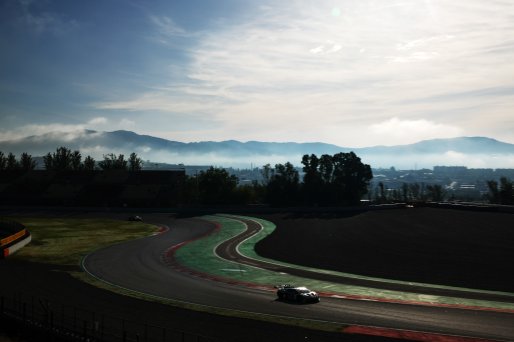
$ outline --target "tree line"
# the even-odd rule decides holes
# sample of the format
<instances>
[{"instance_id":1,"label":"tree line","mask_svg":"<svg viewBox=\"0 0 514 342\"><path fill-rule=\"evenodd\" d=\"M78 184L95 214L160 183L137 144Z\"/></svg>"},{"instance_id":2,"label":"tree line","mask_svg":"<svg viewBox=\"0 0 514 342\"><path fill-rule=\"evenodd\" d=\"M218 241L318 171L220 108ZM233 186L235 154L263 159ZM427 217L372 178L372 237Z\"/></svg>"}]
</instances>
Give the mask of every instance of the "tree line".
<instances>
[{"instance_id":1,"label":"tree line","mask_svg":"<svg viewBox=\"0 0 514 342\"><path fill-rule=\"evenodd\" d=\"M331 155L323 155L319 157L313 154L303 156L301 163L304 174L303 181L300 180L299 170L291 163L277 164L273 167L269 164L263 166L262 170L263 182L254 181L252 185L238 186L238 179L223 169L212 167L192 177L187 177L187 185L190 203L209 204L267 203L274 206L318 205L322 206L337 205L358 205L362 197L367 193L369 182L372 178L371 166L362 163L359 157L354 152Z\"/></svg>"},{"instance_id":2,"label":"tree line","mask_svg":"<svg viewBox=\"0 0 514 342\"><path fill-rule=\"evenodd\" d=\"M33 170L36 166L36 161L32 157L32 156L26 153L22 153L19 160L18 160L14 154L10 152L7 156L0 150L0 171L7 170L7 171L24 170L24 171Z\"/></svg>"},{"instance_id":3,"label":"tree line","mask_svg":"<svg viewBox=\"0 0 514 342\"><path fill-rule=\"evenodd\" d=\"M73 151L65 147L58 147L55 152L46 154L43 158L44 166L46 170L57 171L82 171L103 170L116 169L134 171L138 171L142 169L143 161L138 157L136 153L131 153L127 160L123 154L118 155L111 153L103 156L103 160L98 162L89 155L82 159L82 154L77 150ZM0 170L15 171L19 170L26 171L33 170L37 167L37 162L32 156L25 152L21 154L19 160L11 151L7 156L0 150Z\"/></svg>"},{"instance_id":4,"label":"tree line","mask_svg":"<svg viewBox=\"0 0 514 342\"><path fill-rule=\"evenodd\" d=\"M452 197L448 195L443 186L439 184L411 183L403 183L399 189L386 189L383 183L379 182L374 192L374 196L369 196L369 199L377 203L406 202L427 202L425 201L441 202L447 200L453 201ZM483 197L492 204L510 205L514 205L514 182L505 177L501 177L499 182L494 180L487 181L489 193Z\"/></svg>"},{"instance_id":5,"label":"tree line","mask_svg":"<svg viewBox=\"0 0 514 342\"><path fill-rule=\"evenodd\" d=\"M489 188L490 198L490 202L492 203L506 205L510 205L514 204L514 182L509 180L505 177L501 177L499 182L492 180L488 181L487 184Z\"/></svg>"},{"instance_id":6,"label":"tree line","mask_svg":"<svg viewBox=\"0 0 514 342\"><path fill-rule=\"evenodd\" d=\"M443 201L445 197L444 187L438 184L403 184L401 188L390 191L380 182L374 192L368 187L373 176L370 165L362 163L361 159L353 152L330 155L326 154L319 156L312 154L302 156L301 169L288 162L272 166L268 164L264 165L261 170L263 181L255 181L250 185L238 185L239 181L237 177L228 173L225 169L212 167L192 176L185 176L182 192L184 204L203 204L207 205L224 204L268 203L273 206L339 206L358 205L363 198L379 203L422 201ZM138 171L142 169L143 161L133 152L127 158L122 154L117 155L112 153L103 156L103 160L97 161L90 156L83 157L79 150L73 151L65 147L58 147L55 152L46 154L43 159L45 169L55 171L70 171L117 170ZM514 182L502 176L499 183L493 180L487 182L489 189L489 202L499 204L514 204ZM27 171L35 169L37 162L27 153L22 153L18 160L12 152L7 155L0 151L0 171L7 170ZM303 171L303 179L301 179L299 170Z\"/></svg>"},{"instance_id":7,"label":"tree line","mask_svg":"<svg viewBox=\"0 0 514 342\"><path fill-rule=\"evenodd\" d=\"M376 189L374 191L374 197L372 198L376 203L402 202L419 202L432 201L436 202L445 201L446 193L442 185L438 184L412 183L403 183L399 189L386 189L383 183L379 182Z\"/></svg>"}]
</instances>

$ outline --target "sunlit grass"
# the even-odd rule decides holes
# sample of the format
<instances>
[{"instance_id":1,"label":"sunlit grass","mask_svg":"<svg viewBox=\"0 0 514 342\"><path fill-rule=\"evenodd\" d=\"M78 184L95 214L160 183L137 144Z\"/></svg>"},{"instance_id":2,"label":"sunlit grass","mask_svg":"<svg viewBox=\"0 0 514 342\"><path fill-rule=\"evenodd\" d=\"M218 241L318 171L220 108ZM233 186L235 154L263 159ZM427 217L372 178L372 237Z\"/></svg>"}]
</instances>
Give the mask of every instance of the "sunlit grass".
<instances>
[{"instance_id":1,"label":"sunlit grass","mask_svg":"<svg viewBox=\"0 0 514 342\"><path fill-rule=\"evenodd\" d=\"M16 217L15 220L25 225L32 235L32 242L12 256L12 258L35 262L59 265L79 265L81 258L94 250L102 247L150 235L157 230L156 226L140 222L132 222L116 220L100 219L42 218L34 218Z\"/></svg>"}]
</instances>

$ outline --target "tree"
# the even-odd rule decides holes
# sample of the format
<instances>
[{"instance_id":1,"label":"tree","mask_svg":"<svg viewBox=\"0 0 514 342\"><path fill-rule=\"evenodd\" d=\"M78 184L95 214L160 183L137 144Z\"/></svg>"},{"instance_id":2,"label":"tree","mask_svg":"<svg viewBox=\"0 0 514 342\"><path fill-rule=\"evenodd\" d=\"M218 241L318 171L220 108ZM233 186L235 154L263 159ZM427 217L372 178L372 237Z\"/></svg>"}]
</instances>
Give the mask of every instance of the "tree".
<instances>
[{"instance_id":1,"label":"tree","mask_svg":"<svg viewBox=\"0 0 514 342\"><path fill-rule=\"evenodd\" d=\"M500 203L504 205L509 205L514 204L514 191L513 186L514 184L510 180L505 177L501 177L500 180Z\"/></svg>"},{"instance_id":2,"label":"tree","mask_svg":"<svg viewBox=\"0 0 514 342\"><path fill-rule=\"evenodd\" d=\"M320 195L322 183L322 178L320 170L320 161L316 155L312 154L310 155L304 155L302 159L303 168L304 176L303 180L304 186L303 188L305 197L305 201L308 203L318 203L320 199Z\"/></svg>"},{"instance_id":3,"label":"tree","mask_svg":"<svg viewBox=\"0 0 514 342\"><path fill-rule=\"evenodd\" d=\"M65 147L59 147L56 151L52 156L52 161L53 169L59 171L68 170L72 168L72 160L71 158L72 154L71 150Z\"/></svg>"},{"instance_id":4,"label":"tree","mask_svg":"<svg viewBox=\"0 0 514 342\"><path fill-rule=\"evenodd\" d=\"M498 185L498 182L493 180L488 180L487 183L489 190L489 199L490 203L497 204L501 203L500 202L500 197Z\"/></svg>"},{"instance_id":5,"label":"tree","mask_svg":"<svg viewBox=\"0 0 514 342\"><path fill-rule=\"evenodd\" d=\"M31 158L33 157L25 152L21 154L20 159L20 166L22 170L27 171L35 169L36 165L36 161Z\"/></svg>"},{"instance_id":6,"label":"tree","mask_svg":"<svg viewBox=\"0 0 514 342\"><path fill-rule=\"evenodd\" d=\"M15 156L12 152L10 152L7 157L6 164L6 170L11 170L9 171L17 170L21 167L20 166Z\"/></svg>"},{"instance_id":7,"label":"tree","mask_svg":"<svg viewBox=\"0 0 514 342\"><path fill-rule=\"evenodd\" d=\"M368 191L369 182L372 178L372 174L370 166L361 162L360 158L356 156L354 152L348 153L339 153L332 156L328 155L323 155L319 158L315 155L304 155L302 159L303 169L304 173L303 186L304 193L307 203L336 204L352 205L359 204L361 199Z\"/></svg>"},{"instance_id":8,"label":"tree","mask_svg":"<svg viewBox=\"0 0 514 342\"><path fill-rule=\"evenodd\" d=\"M420 199L421 187L419 183L412 183L410 184L409 185L409 191L411 195L414 200L418 200Z\"/></svg>"},{"instance_id":9,"label":"tree","mask_svg":"<svg viewBox=\"0 0 514 342\"><path fill-rule=\"evenodd\" d=\"M428 198L433 201L436 202L442 201L444 197L444 191L441 185L437 184L433 184L435 185L427 185Z\"/></svg>"},{"instance_id":10,"label":"tree","mask_svg":"<svg viewBox=\"0 0 514 342\"><path fill-rule=\"evenodd\" d=\"M273 172L267 187L267 194L269 203L276 206L290 205L298 202L299 182L299 176L298 172L291 163L288 162L284 164L276 164Z\"/></svg>"},{"instance_id":11,"label":"tree","mask_svg":"<svg viewBox=\"0 0 514 342\"><path fill-rule=\"evenodd\" d=\"M232 202L232 194L237 185L238 181L237 177L228 173L225 169L211 167L205 171L201 171L197 178L200 198L200 201L205 204L226 204Z\"/></svg>"},{"instance_id":12,"label":"tree","mask_svg":"<svg viewBox=\"0 0 514 342\"><path fill-rule=\"evenodd\" d=\"M111 154L104 155L104 159L103 160L99 162L99 167L104 170L114 170L112 169L121 170L127 170L127 162L124 158L124 157L123 153L117 156L116 155L111 153Z\"/></svg>"},{"instance_id":13,"label":"tree","mask_svg":"<svg viewBox=\"0 0 514 342\"><path fill-rule=\"evenodd\" d=\"M508 205L514 204L514 183L505 177L500 177L500 184L496 181L492 180L488 181L487 184L489 188L489 199L491 203L499 204Z\"/></svg>"},{"instance_id":14,"label":"tree","mask_svg":"<svg viewBox=\"0 0 514 342\"><path fill-rule=\"evenodd\" d=\"M337 198L340 202L347 205L355 205L359 204L362 197L367 193L369 182L373 177L371 167L367 164L363 164L358 156L353 151L348 153L339 153L333 156L334 171L333 172L333 183L335 188L339 190Z\"/></svg>"},{"instance_id":15,"label":"tree","mask_svg":"<svg viewBox=\"0 0 514 342\"><path fill-rule=\"evenodd\" d=\"M130 154L128 162L129 164L129 170L132 171L139 171L142 169L143 161L142 159L138 157L136 153L134 153L134 152Z\"/></svg>"},{"instance_id":16,"label":"tree","mask_svg":"<svg viewBox=\"0 0 514 342\"><path fill-rule=\"evenodd\" d=\"M265 165L264 165L261 171L261 172L263 179L263 184L265 185L269 184L270 181L274 171L271 167L269 163Z\"/></svg>"},{"instance_id":17,"label":"tree","mask_svg":"<svg viewBox=\"0 0 514 342\"><path fill-rule=\"evenodd\" d=\"M46 170L52 170L53 168L53 157L51 153L49 151L43 158L44 165Z\"/></svg>"},{"instance_id":18,"label":"tree","mask_svg":"<svg viewBox=\"0 0 514 342\"><path fill-rule=\"evenodd\" d=\"M71 169L77 171L81 169L82 169L83 166L81 161L82 157L80 152L77 150L70 154L70 165Z\"/></svg>"},{"instance_id":19,"label":"tree","mask_svg":"<svg viewBox=\"0 0 514 342\"><path fill-rule=\"evenodd\" d=\"M86 171L92 171L95 169L95 165L96 163L94 159L90 156L88 156L84 159L83 168Z\"/></svg>"},{"instance_id":20,"label":"tree","mask_svg":"<svg viewBox=\"0 0 514 342\"><path fill-rule=\"evenodd\" d=\"M53 154L49 152L46 156L43 157L44 163L47 170L61 171L73 169L72 158L72 154L71 150L65 147L59 147Z\"/></svg>"},{"instance_id":21,"label":"tree","mask_svg":"<svg viewBox=\"0 0 514 342\"><path fill-rule=\"evenodd\" d=\"M264 186L255 180L252 185L245 185L237 186L233 191L232 196L232 203L237 204L252 204L261 203L260 199L260 191Z\"/></svg>"},{"instance_id":22,"label":"tree","mask_svg":"<svg viewBox=\"0 0 514 342\"><path fill-rule=\"evenodd\" d=\"M319 162L319 169L322 182L322 183L326 184L330 184L332 181L333 172L334 168L332 156L325 154L320 157Z\"/></svg>"},{"instance_id":23,"label":"tree","mask_svg":"<svg viewBox=\"0 0 514 342\"><path fill-rule=\"evenodd\" d=\"M5 170L6 168L7 163L7 159L2 151L0 151L0 171Z\"/></svg>"},{"instance_id":24,"label":"tree","mask_svg":"<svg viewBox=\"0 0 514 342\"><path fill-rule=\"evenodd\" d=\"M385 190L383 182L379 182L378 184L379 190L379 196L378 200L382 203L386 201L386 197Z\"/></svg>"},{"instance_id":25,"label":"tree","mask_svg":"<svg viewBox=\"0 0 514 342\"><path fill-rule=\"evenodd\" d=\"M355 205L359 203L363 195L367 194L369 182L372 178L372 174L370 166L362 163L360 159L353 151L349 153L338 153L332 156L328 155L322 155L320 159L304 156L303 160L308 167L309 177L304 178L304 187L310 192L314 189L318 189L319 198L316 200L326 203L332 204Z\"/></svg>"},{"instance_id":26,"label":"tree","mask_svg":"<svg viewBox=\"0 0 514 342\"><path fill-rule=\"evenodd\" d=\"M408 202L409 200L409 188L407 184L408 183L402 183L402 188L401 186L403 200L404 202Z\"/></svg>"}]
</instances>

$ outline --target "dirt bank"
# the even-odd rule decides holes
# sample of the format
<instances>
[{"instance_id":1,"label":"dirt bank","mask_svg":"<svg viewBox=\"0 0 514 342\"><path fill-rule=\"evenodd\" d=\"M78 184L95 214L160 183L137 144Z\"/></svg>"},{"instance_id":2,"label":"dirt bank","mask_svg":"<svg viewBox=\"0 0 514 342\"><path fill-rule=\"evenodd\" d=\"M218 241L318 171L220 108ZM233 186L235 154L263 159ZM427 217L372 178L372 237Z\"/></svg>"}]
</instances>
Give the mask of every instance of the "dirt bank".
<instances>
[{"instance_id":1,"label":"dirt bank","mask_svg":"<svg viewBox=\"0 0 514 342\"><path fill-rule=\"evenodd\" d=\"M333 270L376 277L480 289L514 292L514 214L479 212L429 208L409 208L340 215L316 215L286 214L264 215L262 217L275 223L278 227L275 232L256 246L257 252L266 257L292 263Z\"/></svg>"}]
</instances>

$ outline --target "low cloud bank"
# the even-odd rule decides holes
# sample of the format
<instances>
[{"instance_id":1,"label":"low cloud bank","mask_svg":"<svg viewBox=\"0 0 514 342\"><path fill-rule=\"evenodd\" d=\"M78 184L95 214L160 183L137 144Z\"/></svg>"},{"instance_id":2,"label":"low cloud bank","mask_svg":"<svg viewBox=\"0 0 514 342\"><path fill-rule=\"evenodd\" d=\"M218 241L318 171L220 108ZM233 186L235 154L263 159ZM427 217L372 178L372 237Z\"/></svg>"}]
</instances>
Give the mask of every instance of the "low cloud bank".
<instances>
[{"instance_id":1,"label":"low cloud bank","mask_svg":"<svg viewBox=\"0 0 514 342\"><path fill-rule=\"evenodd\" d=\"M288 162L300 167L303 154L314 153L318 155L345 152L353 150L325 144L274 144L254 142L247 144L231 141L216 143L205 143L185 144L136 134L128 131L100 132L81 130L75 130L64 132L53 132L21 139L16 139L0 142L0 150L5 154L11 152L18 156L25 151L35 157L45 155L49 152L53 152L59 147L64 146L72 150L79 150L84 158L89 155L98 160L102 160L105 154L124 154L127 158L133 151L145 161L173 164L200 165L241 168L260 167L266 164L273 165ZM361 149L353 149L363 162L374 168L420 169L425 168L431 169L435 166L466 166L470 168L514 168L514 146L485 138L463 138L452 148L447 145L451 141L430 141L422 146L417 145L414 149L409 145L394 148L382 147ZM488 151L502 151L502 153L485 153ZM434 153L434 148L442 152Z\"/></svg>"}]
</instances>

